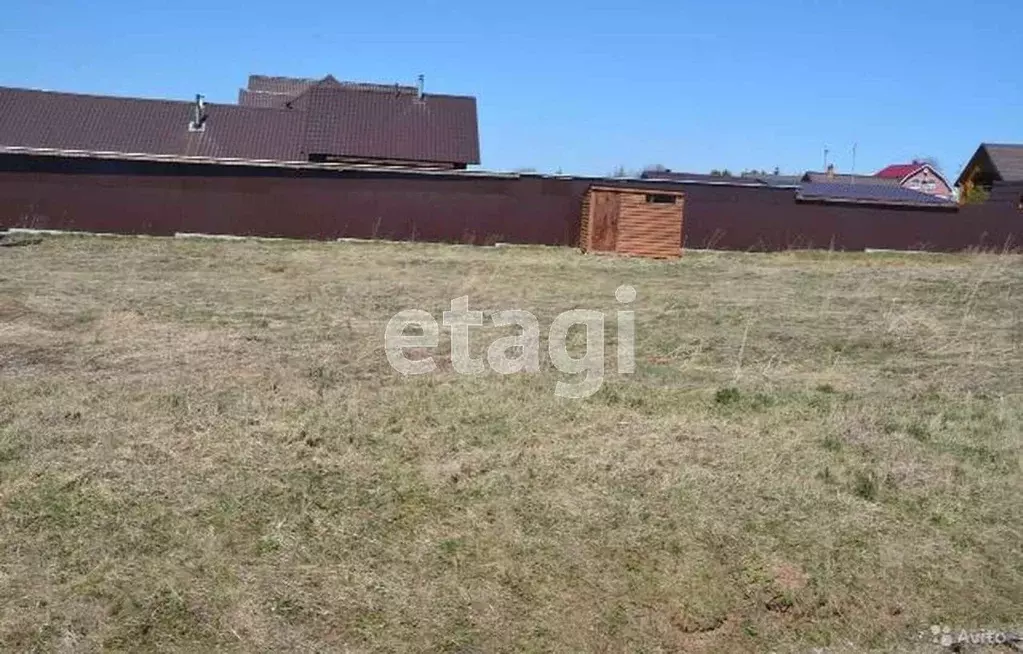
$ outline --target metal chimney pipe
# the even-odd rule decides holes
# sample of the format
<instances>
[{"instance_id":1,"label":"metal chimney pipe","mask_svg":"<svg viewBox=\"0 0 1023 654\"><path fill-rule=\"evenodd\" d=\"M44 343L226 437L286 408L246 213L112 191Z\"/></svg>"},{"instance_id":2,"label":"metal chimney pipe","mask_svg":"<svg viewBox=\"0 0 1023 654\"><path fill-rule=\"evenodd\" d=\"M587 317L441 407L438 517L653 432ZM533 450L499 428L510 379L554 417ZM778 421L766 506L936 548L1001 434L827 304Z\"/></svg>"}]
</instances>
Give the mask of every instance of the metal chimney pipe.
<instances>
[{"instance_id":1,"label":"metal chimney pipe","mask_svg":"<svg viewBox=\"0 0 1023 654\"><path fill-rule=\"evenodd\" d=\"M204 96L197 94L194 106L193 107L193 118L188 128L192 131L200 131L204 129L206 118Z\"/></svg>"}]
</instances>

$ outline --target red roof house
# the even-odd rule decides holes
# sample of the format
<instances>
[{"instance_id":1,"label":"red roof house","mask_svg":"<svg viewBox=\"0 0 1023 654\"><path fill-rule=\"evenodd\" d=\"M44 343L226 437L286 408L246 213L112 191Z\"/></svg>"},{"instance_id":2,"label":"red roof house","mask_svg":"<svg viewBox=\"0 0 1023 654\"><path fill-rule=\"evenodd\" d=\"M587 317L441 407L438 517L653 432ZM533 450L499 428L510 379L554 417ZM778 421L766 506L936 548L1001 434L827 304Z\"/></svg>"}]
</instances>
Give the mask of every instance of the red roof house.
<instances>
[{"instance_id":1,"label":"red roof house","mask_svg":"<svg viewBox=\"0 0 1023 654\"><path fill-rule=\"evenodd\" d=\"M886 180L898 180L898 186L947 199L952 197L952 187L942 175L929 164L922 162L913 162L906 164L896 164L890 165L877 172L873 177Z\"/></svg>"},{"instance_id":2,"label":"red roof house","mask_svg":"<svg viewBox=\"0 0 1023 654\"><path fill-rule=\"evenodd\" d=\"M914 172L919 169L922 165L910 163L911 164L895 164L887 166L875 174L876 177L901 179Z\"/></svg>"}]
</instances>

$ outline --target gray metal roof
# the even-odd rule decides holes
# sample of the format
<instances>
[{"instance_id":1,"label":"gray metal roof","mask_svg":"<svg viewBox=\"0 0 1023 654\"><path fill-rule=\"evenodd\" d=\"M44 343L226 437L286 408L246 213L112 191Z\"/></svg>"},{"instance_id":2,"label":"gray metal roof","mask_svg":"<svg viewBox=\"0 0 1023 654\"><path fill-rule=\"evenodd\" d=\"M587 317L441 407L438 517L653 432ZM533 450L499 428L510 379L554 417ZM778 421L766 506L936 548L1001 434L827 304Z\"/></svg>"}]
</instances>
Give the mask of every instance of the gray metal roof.
<instances>
[{"instance_id":1,"label":"gray metal roof","mask_svg":"<svg viewBox=\"0 0 1023 654\"><path fill-rule=\"evenodd\" d=\"M713 175L701 173L691 173L668 170L650 170L641 172L639 179L654 181L682 183L692 183L737 186L763 186L768 184L758 177L734 175Z\"/></svg>"},{"instance_id":2,"label":"gray metal roof","mask_svg":"<svg viewBox=\"0 0 1023 654\"><path fill-rule=\"evenodd\" d=\"M861 184L879 186L884 186L899 187L901 179L876 177L872 175L866 175L834 172L833 176L825 172L807 171L802 178L803 182L828 184L832 183Z\"/></svg>"},{"instance_id":3,"label":"gray metal roof","mask_svg":"<svg viewBox=\"0 0 1023 654\"><path fill-rule=\"evenodd\" d=\"M801 185L802 177L798 175L755 175L754 178L763 183L769 186L780 186L782 187L795 186Z\"/></svg>"},{"instance_id":4,"label":"gray metal roof","mask_svg":"<svg viewBox=\"0 0 1023 654\"><path fill-rule=\"evenodd\" d=\"M823 183L803 183L796 194L796 200L827 202L884 205L891 206L915 206L956 207L956 202L929 194L901 187L884 184L846 183L839 181Z\"/></svg>"}]
</instances>

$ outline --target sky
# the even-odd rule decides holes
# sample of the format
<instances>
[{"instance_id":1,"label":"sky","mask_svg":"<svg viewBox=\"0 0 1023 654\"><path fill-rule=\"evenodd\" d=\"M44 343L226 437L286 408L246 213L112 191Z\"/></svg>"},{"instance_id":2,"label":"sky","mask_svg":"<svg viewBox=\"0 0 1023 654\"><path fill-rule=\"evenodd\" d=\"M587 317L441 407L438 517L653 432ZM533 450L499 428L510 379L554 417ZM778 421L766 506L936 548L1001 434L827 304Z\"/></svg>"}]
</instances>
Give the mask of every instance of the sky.
<instances>
[{"instance_id":1,"label":"sky","mask_svg":"<svg viewBox=\"0 0 1023 654\"><path fill-rule=\"evenodd\" d=\"M0 86L187 100L202 92L209 102L234 102L249 73L412 84L423 73L427 92L474 95L478 102L482 168L598 175L659 165L686 172L779 168L786 174L822 168L826 146L838 171L872 173L888 164L932 156L953 179L981 142L1023 142L1023 2L1016 0L902 2L894 0L664 1L625 2L487 1L272 1L8 0L0 18Z\"/></svg>"}]
</instances>

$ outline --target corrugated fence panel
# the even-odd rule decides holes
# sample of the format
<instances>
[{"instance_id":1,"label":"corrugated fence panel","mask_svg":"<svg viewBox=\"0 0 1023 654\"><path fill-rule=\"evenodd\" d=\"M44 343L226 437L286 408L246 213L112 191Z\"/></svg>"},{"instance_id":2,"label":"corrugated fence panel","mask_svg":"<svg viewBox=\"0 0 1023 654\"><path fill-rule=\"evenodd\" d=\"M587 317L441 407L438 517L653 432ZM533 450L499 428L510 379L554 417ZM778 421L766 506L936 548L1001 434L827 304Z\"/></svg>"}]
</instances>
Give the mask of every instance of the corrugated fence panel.
<instances>
[{"instance_id":1,"label":"corrugated fence panel","mask_svg":"<svg viewBox=\"0 0 1023 654\"><path fill-rule=\"evenodd\" d=\"M576 178L433 176L396 172L297 170L228 166L59 159L0 154L0 227L16 226L87 231L163 235L192 232L326 239L349 237L477 243L499 242L579 246L584 196L594 180ZM657 187L685 193L684 247L741 250L774 250L803 247L861 250L865 248L960 250L975 246L994 248L1023 246L1023 215L1012 200L941 210L797 203L792 189L698 184L664 184ZM650 187L649 180L600 180L601 186Z\"/></svg>"}]
</instances>

